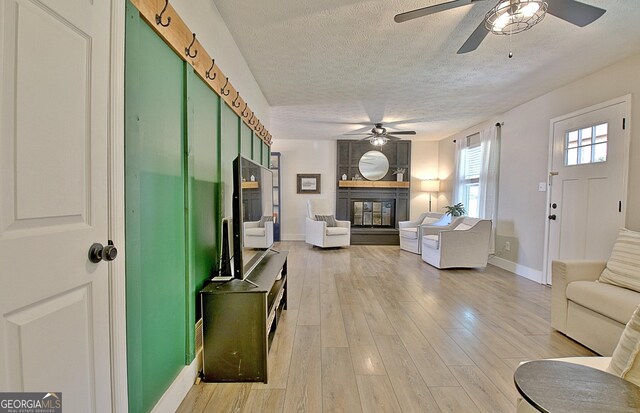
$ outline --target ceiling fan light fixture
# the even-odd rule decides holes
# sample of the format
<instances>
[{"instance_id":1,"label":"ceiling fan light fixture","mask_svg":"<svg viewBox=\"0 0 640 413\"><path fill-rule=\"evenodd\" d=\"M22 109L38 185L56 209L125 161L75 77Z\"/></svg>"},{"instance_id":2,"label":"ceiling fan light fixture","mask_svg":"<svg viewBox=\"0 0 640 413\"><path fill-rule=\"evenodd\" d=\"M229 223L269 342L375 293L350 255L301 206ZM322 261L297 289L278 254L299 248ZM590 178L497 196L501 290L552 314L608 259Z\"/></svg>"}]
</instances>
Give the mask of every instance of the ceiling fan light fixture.
<instances>
[{"instance_id":1,"label":"ceiling fan light fixture","mask_svg":"<svg viewBox=\"0 0 640 413\"><path fill-rule=\"evenodd\" d=\"M485 25L486 29L495 34L514 34L522 32L529 29L541 21L545 17L548 6L547 2L539 0L509 0L500 2L485 15Z\"/></svg>"},{"instance_id":2,"label":"ceiling fan light fixture","mask_svg":"<svg viewBox=\"0 0 640 413\"><path fill-rule=\"evenodd\" d=\"M381 146L385 145L388 141L388 138L384 136L372 136L369 140L372 145L377 146Z\"/></svg>"}]
</instances>

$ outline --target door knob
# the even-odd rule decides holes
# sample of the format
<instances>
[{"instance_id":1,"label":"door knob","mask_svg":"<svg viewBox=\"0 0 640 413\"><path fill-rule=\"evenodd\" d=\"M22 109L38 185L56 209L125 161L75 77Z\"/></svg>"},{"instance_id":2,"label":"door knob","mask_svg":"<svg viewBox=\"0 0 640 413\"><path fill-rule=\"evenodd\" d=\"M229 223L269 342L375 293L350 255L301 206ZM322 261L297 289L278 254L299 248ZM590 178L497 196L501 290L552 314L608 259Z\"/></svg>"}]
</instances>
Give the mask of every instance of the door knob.
<instances>
[{"instance_id":1,"label":"door knob","mask_svg":"<svg viewBox=\"0 0 640 413\"><path fill-rule=\"evenodd\" d=\"M116 258L118 253L117 248L113 245L113 241L109 240L107 246L97 243L92 244L89 250L88 255L89 260L93 263L98 263L102 260L107 261L112 261Z\"/></svg>"},{"instance_id":2,"label":"door knob","mask_svg":"<svg viewBox=\"0 0 640 413\"><path fill-rule=\"evenodd\" d=\"M556 215L554 214L551 215L550 216L549 214L548 219L552 220L556 220Z\"/></svg>"},{"instance_id":3,"label":"door knob","mask_svg":"<svg viewBox=\"0 0 640 413\"><path fill-rule=\"evenodd\" d=\"M104 247L102 257L103 260L108 262L112 261L116 258L118 253L117 248L113 245L113 241L109 239L108 244L108 245Z\"/></svg>"}]
</instances>

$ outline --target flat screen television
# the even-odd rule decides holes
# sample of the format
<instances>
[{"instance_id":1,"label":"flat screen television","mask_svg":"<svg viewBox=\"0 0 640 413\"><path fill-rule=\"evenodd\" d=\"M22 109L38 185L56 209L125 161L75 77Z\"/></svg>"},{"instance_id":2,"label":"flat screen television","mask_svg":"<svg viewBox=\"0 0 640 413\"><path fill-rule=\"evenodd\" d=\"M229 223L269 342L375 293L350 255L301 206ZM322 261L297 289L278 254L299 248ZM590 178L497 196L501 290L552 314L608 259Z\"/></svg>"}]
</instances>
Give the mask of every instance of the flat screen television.
<instances>
[{"instance_id":1,"label":"flat screen television","mask_svg":"<svg viewBox=\"0 0 640 413\"><path fill-rule=\"evenodd\" d=\"M271 170L251 160L239 155L233 162L233 233L234 237L233 274L236 279L244 280L265 256L273 244L273 224L272 220L273 206L273 179Z\"/></svg>"}]
</instances>

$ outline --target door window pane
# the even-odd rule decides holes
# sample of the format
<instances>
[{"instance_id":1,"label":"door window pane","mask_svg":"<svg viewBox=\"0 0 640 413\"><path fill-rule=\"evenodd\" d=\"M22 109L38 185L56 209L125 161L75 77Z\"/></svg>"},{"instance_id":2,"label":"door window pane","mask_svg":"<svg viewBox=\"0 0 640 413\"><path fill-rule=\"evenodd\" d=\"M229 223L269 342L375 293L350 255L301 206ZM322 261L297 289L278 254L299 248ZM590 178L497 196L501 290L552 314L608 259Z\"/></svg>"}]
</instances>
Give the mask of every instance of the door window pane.
<instances>
[{"instance_id":1,"label":"door window pane","mask_svg":"<svg viewBox=\"0 0 640 413\"><path fill-rule=\"evenodd\" d=\"M607 158L608 133L608 124L604 123L576 130L567 132L565 142L565 166L571 166L602 162L606 162Z\"/></svg>"}]
</instances>

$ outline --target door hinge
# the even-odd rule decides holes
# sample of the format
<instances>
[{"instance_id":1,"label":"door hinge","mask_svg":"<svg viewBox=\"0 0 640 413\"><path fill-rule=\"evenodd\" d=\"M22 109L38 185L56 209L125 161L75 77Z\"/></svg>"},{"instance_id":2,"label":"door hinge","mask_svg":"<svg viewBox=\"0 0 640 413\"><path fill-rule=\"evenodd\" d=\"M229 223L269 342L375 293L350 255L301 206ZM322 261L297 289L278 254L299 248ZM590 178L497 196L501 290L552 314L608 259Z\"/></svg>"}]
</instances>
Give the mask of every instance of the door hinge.
<instances>
[{"instance_id":1,"label":"door hinge","mask_svg":"<svg viewBox=\"0 0 640 413\"><path fill-rule=\"evenodd\" d=\"M622 129L625 130L626 128L626 118L623 118L622 125Z\"/></svg>"},{"instance_id":2,"label":"door hinge","mask_svg":"<svg viewBox=\"0 0 640 413\"><path fill-rule=\"evenodd\" d=\"M622 212L622 201L619 201L619 206L618 204L619 208L619 212Z\"/></svg>"}]
</instances>

